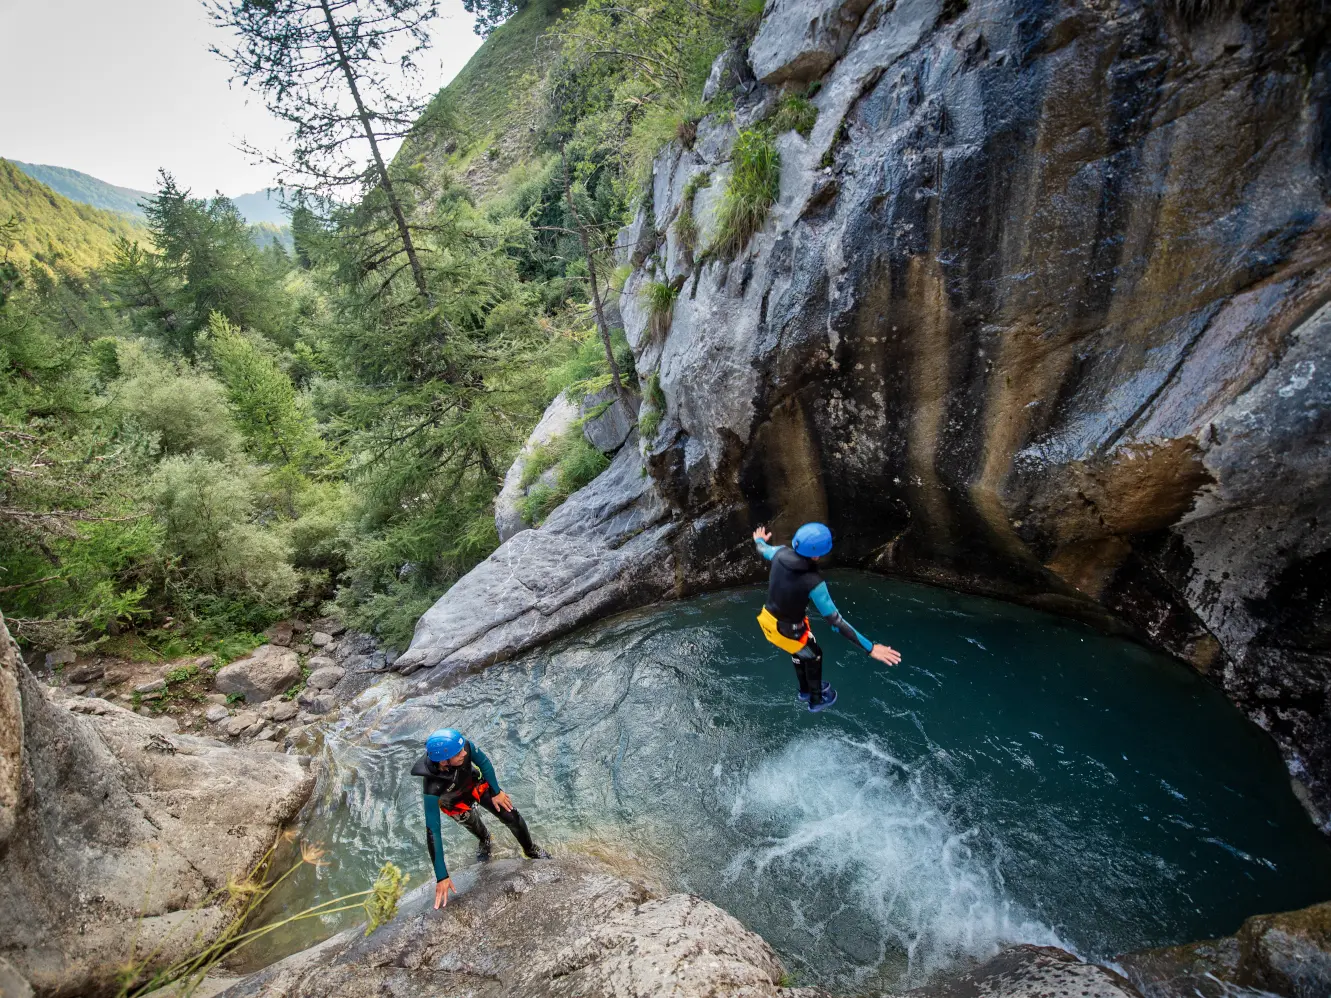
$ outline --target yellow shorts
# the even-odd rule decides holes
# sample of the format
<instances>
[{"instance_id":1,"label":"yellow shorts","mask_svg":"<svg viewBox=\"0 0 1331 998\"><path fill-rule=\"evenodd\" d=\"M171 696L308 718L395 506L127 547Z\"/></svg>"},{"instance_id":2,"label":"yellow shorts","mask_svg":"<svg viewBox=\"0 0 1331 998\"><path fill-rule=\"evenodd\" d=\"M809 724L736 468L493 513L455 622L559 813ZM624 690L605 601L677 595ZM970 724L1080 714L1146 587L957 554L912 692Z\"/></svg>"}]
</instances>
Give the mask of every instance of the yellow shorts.
<instances>
[{"instance_id":1,"label":"yellow shorts","mask_svg":"<svg viewBox=\"0 0 1331 998\"><path fill-rule=\"evenodd\" d=\"M788 637L778 631L778 619L764 606L757 619L766 639L781 650L791 654L797 653L803 649L808 640L810 631L807 617L804 622L804 633L797 639Z\"/></svg>"}]
</instances>

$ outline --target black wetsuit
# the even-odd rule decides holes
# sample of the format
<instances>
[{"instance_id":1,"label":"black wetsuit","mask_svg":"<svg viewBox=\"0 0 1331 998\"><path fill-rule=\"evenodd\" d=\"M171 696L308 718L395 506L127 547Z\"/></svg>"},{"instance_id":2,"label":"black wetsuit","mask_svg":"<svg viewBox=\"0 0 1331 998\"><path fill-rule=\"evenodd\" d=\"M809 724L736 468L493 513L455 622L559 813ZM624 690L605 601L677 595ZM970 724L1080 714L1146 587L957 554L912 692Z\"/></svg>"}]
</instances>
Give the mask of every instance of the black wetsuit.
<instances>
[{"instance_id":1,"label":"black wetsuit","mask_svg":"<svg viewBox=\"0 0 1331 998\"><path fill-rule=\"evenodd\" d=\"M477 805L487 810L509 829L528 857L536 857L539 851L532 839L528 826L516 808L506 811L496 807L493 797L501 792L494 769L487 756L469 740L463 739L469 756L461 766L455 767L433 763L424 754L412 768L411 775L422 777L427 830L427 844L437 881L449 877L445 861L439 815L442 811L473 834L480 841L483 851L488 853L491 842L490 835L479 815Z\"/></svg>"},{"instance_id":2,"label":"black wetsuit","mask_svg":"<svg viewBox=\"0 0 1331 998\"><path fill-rule=\"evenodd\" d=\"M786 638L797 641L803 640L803 647L791 654L801 694L809 695L811 705L822 703L822 651L807 626L807 609L810 599L835 630L854 642L867 653L873 649L873 643L855 630L840 614L832 600L816 562L785 546L777 547L755 538L759 552L771 562L768 597L765 606L777 622L778 633Z\"/></svg>"}]
</instances>

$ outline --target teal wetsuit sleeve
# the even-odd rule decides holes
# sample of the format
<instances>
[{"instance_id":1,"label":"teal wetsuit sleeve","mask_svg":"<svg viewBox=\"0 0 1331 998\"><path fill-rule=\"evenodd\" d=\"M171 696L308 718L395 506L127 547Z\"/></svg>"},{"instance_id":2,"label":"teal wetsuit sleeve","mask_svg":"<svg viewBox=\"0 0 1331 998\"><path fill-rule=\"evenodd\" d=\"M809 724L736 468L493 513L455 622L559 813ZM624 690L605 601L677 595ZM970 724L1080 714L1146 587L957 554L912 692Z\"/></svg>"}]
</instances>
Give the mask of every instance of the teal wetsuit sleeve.
<instances>
[{"instance_id":1,"label":"teal wetsuit sleeve","mask_svg":"<svg viewBox=\"0 0 1331 998\"><path fill-rule=\"evenodd\" d=\"M424 802L427 830L427 842L437 882L449 877L445 861L442 838L439 801L437 796L426 794L424 798Z\"/></svg>"},{"instance_id":2,"label":"teal wetsuit sleeve","mask_svg":"<svg viewBox=\"0 0 1331 998\"><path fill-rule=\"evenodd\" d=\"M754 538L755 544L759 552L765 560L771 561L775 554L780 548L780 546L773 546L758 538Z\"/></svg>"},{"instance_id":3,"label":"teal wetsuit sleeve","mask_svg":"<svg viewBox=\"0 0 1331 998\"><path fill-rule=\"evenodd\" d=\"M873 643L858 632L840 615L830 595L826 582L822 582L810 592L810 597L818 611L832 626L834 630L858 644L864 651L869 652L874 647Z\"/></svg>"},{"instance_id":4,"label":"teal wetsuit sleeve","mask_svg":"<svg viewBox=\"0 0 1331 998\"><path fill-rule=\"evenodd\" d=\"M485 753L468 740L467 745L472 762L480 769L483 778L490 786L493 793L497 794L502 792L492 763Z\"/></svg>"}]
</instances>

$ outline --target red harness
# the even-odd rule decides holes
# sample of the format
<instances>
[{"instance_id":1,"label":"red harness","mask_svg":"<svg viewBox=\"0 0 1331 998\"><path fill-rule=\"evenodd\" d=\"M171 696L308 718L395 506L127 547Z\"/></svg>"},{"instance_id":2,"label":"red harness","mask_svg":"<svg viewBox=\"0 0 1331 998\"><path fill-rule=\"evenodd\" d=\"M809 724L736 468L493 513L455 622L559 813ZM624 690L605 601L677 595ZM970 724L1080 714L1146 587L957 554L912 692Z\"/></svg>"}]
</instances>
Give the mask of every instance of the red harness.
<instances>
[{"instance_id":1,"label":"red harness","mask_svg":"<svg viewBox=\"0 0 1331 998\"><path fill-rule=\"evenodd\" d=\"M463 816L472 809L474 803L464 800L460 800L451 804L445 805L441 804L441 810L450 817L455 819ZM490 788L488 782L480 780L473 786L469 792L474 801L478 801Z\"/></svg>"}]
</instances>

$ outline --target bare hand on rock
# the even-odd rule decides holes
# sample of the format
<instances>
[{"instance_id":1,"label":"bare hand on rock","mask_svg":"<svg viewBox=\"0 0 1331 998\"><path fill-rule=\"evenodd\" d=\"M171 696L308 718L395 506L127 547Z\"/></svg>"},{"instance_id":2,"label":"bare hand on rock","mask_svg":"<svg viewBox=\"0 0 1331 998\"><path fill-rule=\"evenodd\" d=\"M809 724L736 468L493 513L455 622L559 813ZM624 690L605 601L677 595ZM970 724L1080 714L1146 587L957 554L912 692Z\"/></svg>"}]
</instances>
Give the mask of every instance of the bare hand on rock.
<instances>
[{"instance_id":1,"label":"bare hand on rock","mask_svg":"<svg viewBox=\"0 0 1331 998\"><path fill-rule=\"evenodd\" d=\"M457 893L450 876L437 882L435 896L434 908L437 910L442 907L446 907L448 892Z\"/></svg>"}]
</instances>

